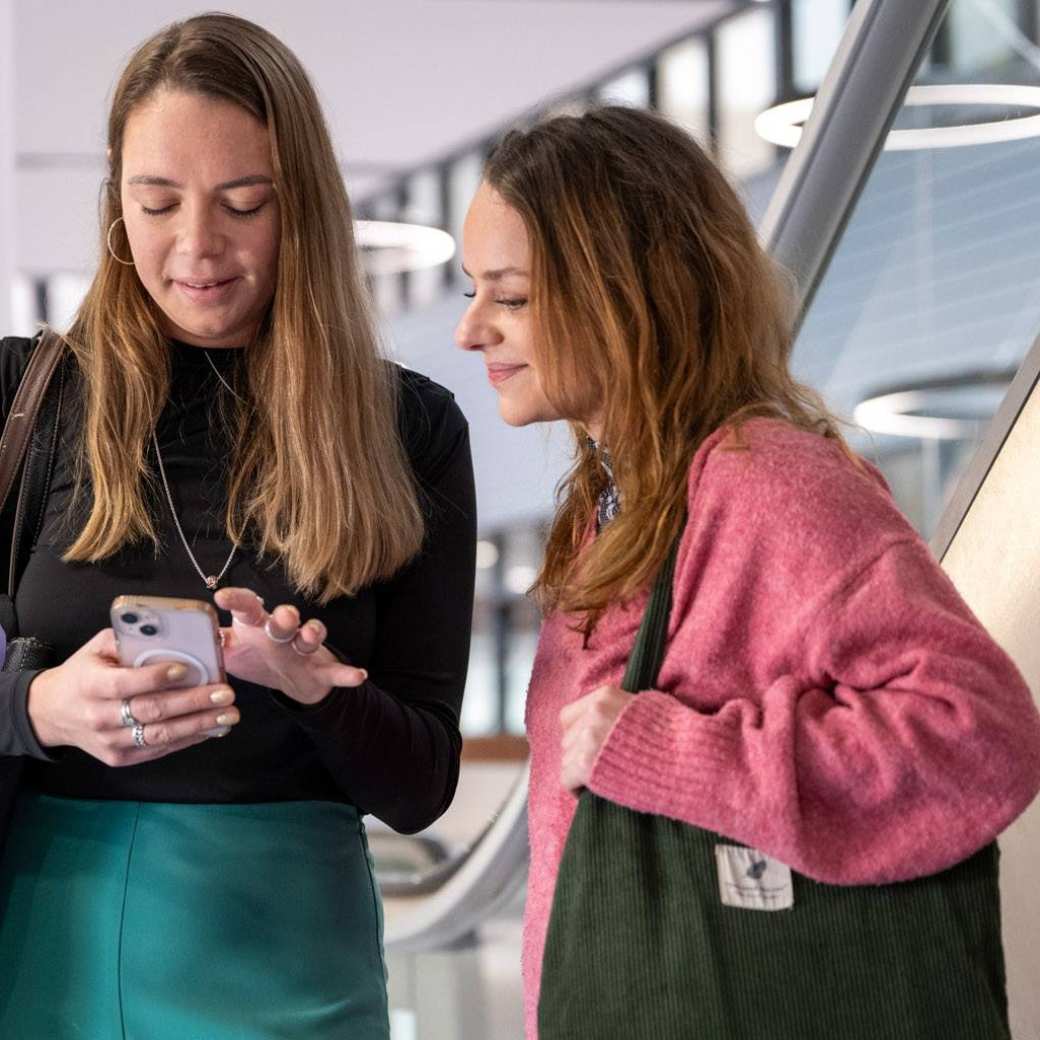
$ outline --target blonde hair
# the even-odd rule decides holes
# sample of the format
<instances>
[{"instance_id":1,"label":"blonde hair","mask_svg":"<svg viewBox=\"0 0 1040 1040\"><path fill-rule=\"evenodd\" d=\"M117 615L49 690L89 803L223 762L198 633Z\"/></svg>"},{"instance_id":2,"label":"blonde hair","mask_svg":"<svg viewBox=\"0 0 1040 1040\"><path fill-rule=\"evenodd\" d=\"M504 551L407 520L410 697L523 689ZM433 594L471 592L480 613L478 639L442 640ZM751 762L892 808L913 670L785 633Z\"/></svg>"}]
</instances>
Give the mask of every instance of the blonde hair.
<instances>
[{"instance_id":1,"label":"blonde hair","mask_svg":"<svg viewBox=\"0 0 1040 1040\"><path fill-rule=\"evenodd\" d=\"M488 158L485 180L523 219L532 248L531 304L536 362L546 396L562 416L587 418L601 408L602 435L624 508L585 551L580 553L607 477L583 426L572 421L576 460L560 486L544 562L534 588L544 610L576 612L586 633L610 603L630 598L653 580L684 521L689 467L696 450L713 431L731 423L740 448L740 421L754 415L774 416L834 439L846 449L837 423L814 392L794 380L787 367L792 344L790 284L760 246L741 202L721 172L692 138L658 115L626 108L602 107L581 116L560 116L508 134Z\"/></svg>"},{"instance_id":2,"label":"blonde hair","mask_svg":"<svg viewBox=\"0 0 1040 1040\"><path fill-rule=\"evenodd\" d=\"M352 212L316 94L298 60L277 38L253 23L230 15L208 14L171 25L144 43L134 54L117 85L108 122L109 173L102 205L100 266L67 336L85 381L85 405L80 470L93 491L89 517L63 558L91 562L110 556L127 542L158 538L143 492L154 479L146 456L150 434L169 394L170 360L159 311L132 268L117 263L105 248L104 235L121 213L120 188L123 136L130 113L160 90L176 90L238 104L268 128L281 217L277 283L269 313L246 353L248 388L238 412L234 454L229 464L226 524L229 537L242 542L248 530L261 555L279 556L291 581L302 592L323 602L392 575L420 549L424 531L416 490L397 427L397 382L394 367L380 356L353 237ZM112 233L115 252L125 257L129 248L121 221Z\"/></svg>"}]
</instances>

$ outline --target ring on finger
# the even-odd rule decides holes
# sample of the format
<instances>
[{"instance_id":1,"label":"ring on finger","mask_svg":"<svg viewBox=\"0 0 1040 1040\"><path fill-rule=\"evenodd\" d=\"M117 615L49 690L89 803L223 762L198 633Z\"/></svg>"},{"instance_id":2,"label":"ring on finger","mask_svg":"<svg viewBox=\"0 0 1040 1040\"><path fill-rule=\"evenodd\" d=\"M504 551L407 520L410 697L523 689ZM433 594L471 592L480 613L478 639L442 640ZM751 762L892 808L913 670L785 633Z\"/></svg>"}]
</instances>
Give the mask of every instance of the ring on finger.
<instances>
[{"instance_id":1,"label":"ring on finger","mask_svg":"<svg viewBox=\"0 0 1040 1040\"><path fill-rule=\"evenodd\" d=\"M132 712L129 698L125 698L121 700L120 711L121 724L125 727L133 727L138 725L138 721L134 716Z\"/></svg>"},{"instance_id":2,"label":"ring on finger","mask_svg":"<svg viewBox=\"0 0 1040 1040\"><path fill-rule=\"evenodd\" d=\"M278 644L284 644L291 643L297 637L295 632L287 636L278 636L274 634L271 625L271 620L270 616L264 624L264 629L265 633L270 640Z\"/></svg>"},{"instance_id":3,"label":"ring on finger","mask_svg":"<svg viewBox=\"0 0 1040 1040\"><path fill-rule=\"evenodd\" d=\"M133 727L133 739L134 743L137 748L144 748L146 745L144 727L141 723L135 723Z\"/></svg>"},{"instance_id":4,"label":"ring on finger","mask_svg":"<svg viewBox=\"0 0 1040 1040\"><path fill-rule=\"evenodd\" d=\"M293 640L290 645L292 650L297 654L305 657L309 656L318 650L320 646L320 644L308 649L302 649L298 644L294 635Z\"/></svg>"}]
</instances>

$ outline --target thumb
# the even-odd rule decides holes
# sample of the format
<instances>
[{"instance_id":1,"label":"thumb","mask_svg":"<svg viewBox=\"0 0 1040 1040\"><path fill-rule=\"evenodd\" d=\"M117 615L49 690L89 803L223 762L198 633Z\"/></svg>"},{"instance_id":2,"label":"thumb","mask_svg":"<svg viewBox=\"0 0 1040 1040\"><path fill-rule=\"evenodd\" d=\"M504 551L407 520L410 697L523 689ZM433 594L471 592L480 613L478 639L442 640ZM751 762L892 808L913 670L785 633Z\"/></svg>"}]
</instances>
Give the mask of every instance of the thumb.
<instances>
[{"instance_id":1,"label":"thumb","mask_svg":"<svg viewBox=\"0 0 1040 1040\"><path fill-rule=\"evenodd\" d=\"M343 664L336 664L328 667L327 679L333 686L354 688L363 684L369 678L366 670Z\"/></svg>"},{"instance_id":2,"label":"thumb","mask_svg":"<svg viewBox=\"0 0 1040 1040\"><path fill-rule=\"evenodd\" d=\"M95 655L118 660L118 647L113 629L109 627L101 630L86 643L82 649Z\"/></svg>"}]
</instances>

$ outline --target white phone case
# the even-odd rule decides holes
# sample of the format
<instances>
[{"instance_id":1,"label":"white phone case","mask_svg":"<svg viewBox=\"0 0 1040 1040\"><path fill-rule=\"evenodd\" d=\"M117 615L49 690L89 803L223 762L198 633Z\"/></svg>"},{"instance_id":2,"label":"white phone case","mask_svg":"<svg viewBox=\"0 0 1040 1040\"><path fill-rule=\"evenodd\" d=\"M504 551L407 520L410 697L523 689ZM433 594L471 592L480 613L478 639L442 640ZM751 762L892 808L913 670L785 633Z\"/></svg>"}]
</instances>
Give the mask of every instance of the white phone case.
<instances>
[{"instance_id":1,"label":"white phone case","mask_svg":"<svg viewBox=\"0 0 1040 1040\"><path fill-rule=\"evenodd\" d=\"M161 663L184 663L187 667L187 675L176 685L186 687L225 682L218 617L212 604L198 600L151 596L121 596L112 601L111 616L121 664L133 667Z\"/></svg>"}]
</instances>

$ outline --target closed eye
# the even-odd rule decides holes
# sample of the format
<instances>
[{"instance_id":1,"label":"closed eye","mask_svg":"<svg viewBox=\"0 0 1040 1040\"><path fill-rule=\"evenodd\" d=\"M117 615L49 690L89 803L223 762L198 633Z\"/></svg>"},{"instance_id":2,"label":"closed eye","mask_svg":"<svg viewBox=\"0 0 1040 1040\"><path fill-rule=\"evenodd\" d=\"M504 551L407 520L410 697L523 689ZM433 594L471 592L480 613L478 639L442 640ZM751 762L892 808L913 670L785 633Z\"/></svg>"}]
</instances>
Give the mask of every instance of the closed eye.
<instances>
[{"instance_id":1,"label":"closed eye","mask_svg":"<svg viewBox=\"0 0 1040 1040\"><path fill-rule=\"evenodd\" d=\"M240 209L226 204L223 208L231 215L238 218L247 218L256 214L267 204L262 202L256 206L248 209ZM153 216L157 216L165 214L171 211L176 205L176 203L171 203L163 207L153 208L141 205L142 210L146 215Z\"/></svg>"},{"instance_id":2,"label":"closed eye","mask_svg":"<svg viewBox=\"0 0 1040 1040\"><path fill-rule=\"evenodd\" d=\"M249 209L241 209L228 205L224 206L228 213L236 217L245 218L255 215L264 207L265 203L261 203L254 207Z\"/></svg>"}]
</instances>

